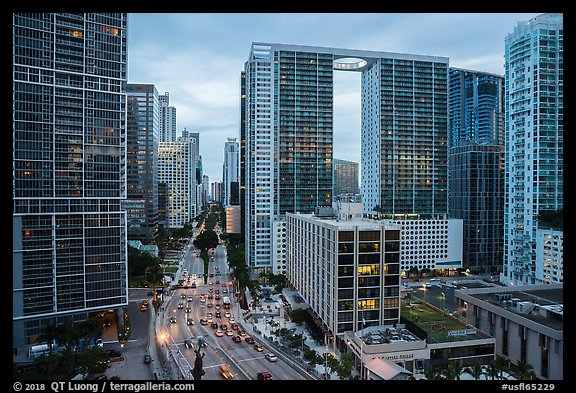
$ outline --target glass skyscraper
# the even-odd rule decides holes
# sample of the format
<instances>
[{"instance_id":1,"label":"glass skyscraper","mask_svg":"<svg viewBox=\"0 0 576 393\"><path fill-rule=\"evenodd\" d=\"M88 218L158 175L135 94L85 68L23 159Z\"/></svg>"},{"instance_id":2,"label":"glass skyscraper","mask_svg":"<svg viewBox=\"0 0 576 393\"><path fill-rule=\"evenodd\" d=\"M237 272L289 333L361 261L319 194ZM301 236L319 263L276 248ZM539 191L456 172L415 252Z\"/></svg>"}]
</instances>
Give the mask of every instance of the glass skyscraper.
<instances>
[{"instance_id":1,"label":"glass skyscraper","mask_svg":"<svg viewBox=\"0 0 576 393\"><path fill-rule=\"evenodd\" d=\"M156 87L151 84L128 84L126 89L128 97L127 115L127 199L123 205L128 213L128 235L130 239L151 242L157 234L158 228L158 146L160 138L160 110L159 97Z\"/></svg>"},{"instance_id":2,"label":"glass skyscraper","mask_svg":"<svg viewBox=\"0 0 576 393\"><path fill-rule=\"evenodd\" d=\"M14 13L13 18L13 289L13 345L15 352L23 353L26 345L33 344L45 325L61 322L63 318L85 319L89 313L127 306L127 279L126 213L121 209L121 200L126 197L126 13Z\"/></svg>"},{"instance_id":3,"label":"glass skyscraper","mask_svg":"<svg viewBox=\"0 0 576 393\"><path fill-rule=\"evenodd\" d=\"M394 215L417 214L422 218L442 218L448 213L448 110L447 106L448 80L448 58L390 53L379 53L362 73L362 126L361 140L362 200L365 213L375 214L377 205L381 213Z\"/></svg>"},{"instance_id":4,"label":"glass skyscraper","mask_svg":"<svg viewBox=\"0 0 576 393\"><path fill-rule=\"evenodd\" d=\"M527 21L521 21L505 39L505 84L506 104L505 173L504 263L501 281L507 285L536 284L536 243L539 226L538 214L560 211L563 207L563 14L544 14Z\"/></svg>"},{"instance_id":5,"label":"glass skyscraper","mask_svg":"<svg viewBox=\"0 0 576 393\"><path fill-rule=\"evenodd\" d=\"M423 56L357 50L263 43L253 43L245 66L246 86L245 125L246 155L245 159L246 213L246 231L245 236L246 260L254 271L270 271L277 250L273 249L274 223L282 220L285 213L313 213L316 206L330 206L332 202L333 152L333 120L334 70L362 72L362 188L365 211L370 212L377 204L390 213L416 213L431 216L447 213L447 81L448 59L443 57Z\"/></svg>"},{"instance_id":6,"label":"glass skyscraper","mask_svg":"<svg viewBox=\"0 0 576 393\"><path fill-rule=\"evenodd\" d=\"M334 196L337 196L341 194L359 194L359 163L340 159L333 159L334 180L333 191Z\"/></svg>"},{"instance_id":7,"label":"glass skyscraper","mask_svg":"<svg viewBox=\"0 0 576 393\"><path fill-rule=\"evenodd\" d=\"M469 269L474 273L496 273L501 269L503 258L504 163L504 76L477 71L454 68L449 69L449 131L450 139L449 162L450 173L449 212L451 218L463 219L464 239L463 267Z\"/></svg>"}]
</instances>

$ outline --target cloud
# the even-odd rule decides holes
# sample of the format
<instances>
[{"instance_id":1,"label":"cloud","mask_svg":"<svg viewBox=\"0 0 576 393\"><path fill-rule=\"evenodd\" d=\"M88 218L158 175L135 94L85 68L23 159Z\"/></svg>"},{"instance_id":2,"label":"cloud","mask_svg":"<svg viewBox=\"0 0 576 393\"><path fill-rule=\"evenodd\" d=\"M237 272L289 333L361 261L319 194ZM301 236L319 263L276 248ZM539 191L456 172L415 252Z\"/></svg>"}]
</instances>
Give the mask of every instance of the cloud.
<instances>
[{"instance_id":1,"label":"cloud","mask_svg":"<svg viewBox=\"0 0 576 393\"><path fill-rule=\"evenodd\" d=\"M160 93L169 92L171 104L176 107L178 132L185 128L201 133L200 152L203 157L205 172L213 181L221 179L224 144L228 137L238 137L240 124L240 74L248 57L252 42L268 42L428 55L448 57L451 66L503 74L504 37L512 32L518 21L528 20L539 14L489 13L406 13L151 13L129 14L128 25L128 83L154 83ZM334 157L360 162L360 83L358 74L335 73Z\"/></svg>"}]
</instances>

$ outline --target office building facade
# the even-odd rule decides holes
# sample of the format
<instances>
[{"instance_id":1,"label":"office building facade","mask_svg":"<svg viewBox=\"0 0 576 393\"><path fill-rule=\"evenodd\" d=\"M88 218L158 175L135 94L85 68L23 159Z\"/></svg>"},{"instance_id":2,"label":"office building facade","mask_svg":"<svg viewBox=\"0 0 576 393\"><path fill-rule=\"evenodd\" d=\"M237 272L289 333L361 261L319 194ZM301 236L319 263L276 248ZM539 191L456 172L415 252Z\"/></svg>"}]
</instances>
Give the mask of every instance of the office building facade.
<instances>
[{"instance_id":1,"label":"office building facade","mask_svg":"<svg viewBox=\"0 0 576 393\"><path fill-rule=\"evenodd\" d=\"M449 71L449 125L450 147L460 146L465 141L488 142L495 145L502 145L504 141L504 77L500 75L478 71L451 67Z\"/></svg>"},{"instance_id":2,"label":"office building facade","mask_svg":"<svg viewBox=\"0 0 576 393\"><path fill-rule=\"evenodd\" d=\"M159 95L160 124L159 141L162 142L175 142L177 137L176 134L176 109L174 106L170 106L169 93L165 92L163 95Z\"/></svg>"},{"instance_id":3,"label":"office building facade","mask_svg":"<svg viewBox=\"0 0 576 393\"><path fill-rule=\"evenodd\" d=\"M152 84L128 84L126 88L128 96L127 113L127 197L125 203L128 216L128 237L133 240L139 240L149 244L157 236L158 226L158 149L160 125L159 108L159 97L156 87Z\"/></svg>"},{"instance_id":4,"label":"office building facade","mask_svg":"<svg viewBox=\"0 0 576 393\"><path fill-rule=\"evenodd\" d=\"M340 159L333 159L333 179L334 183L333 188L333 195L336 196L343 194L359 194L359 163Z\"/></svg>"},{"instance_id":5,"label":"office building facade","mask_svg":"<svg viewBox=\"0 0 576 393\"><path fill-rule=\"evenodd\" d=\"M13 245L13 290L12 294L13 346L15 354L26 354L25 346L35 343L44 326L58 324L69 318L75 321L85 320L90 313L128 305L127 282L127 253L126 214L121 207L121 202L126 196L126 45L127 13L13 13L13 27Z\"/></svg>"},{"instance_id":6,"label":"office building facade","mask_svg":"<svg viewBox=\"0 0 576 393\"><path fill-rule=\"evenodd\" d=\"M563 230L548 228L539 228L537 233L536 250L536 280L544 284L563 283Z\"/></svg>"},{"instance_id":7,"label":"office building facade","mask_svg":"<svg viewBox=\"0 0 576 393\"><path fill-rule=\"evenodd\" d=\"M538 284L536 277L536 244L539 215L559 211L563 207L563 14L544 14L527 21L519 22L512 32L505 39L506 120L505 165L504 265L499 279L506 285Z\"/></svg>"},{"instance_id":8,"label":"office building facade","mask_svg":"<svg viewBox=\"0 0 576 393\"><path fill-rule=\"evenodd\" d=\"M516 365L520 363L531 365L537 380L563 380L563 366L564 362L563 349L563 284L553 284L544 285L528 285L508 287L470 288L466 290L455 290L455 295L458 308L462 309L467 323L489 334L496 339L495 353Z\"/></svg>"},{"instance_id":9,"label":"office building facade","mask_svg":"<svg viewBox=\"0 0 576 393\"><path fill-rule=\"evenodd\" d=\"M246 188L245 190L246 162L246 74L242 70L240 80L240 90L241 94L240 105L240 176L239 181L240 203L240 232L244 238L245 237L246 227L245 228L246 220Z\"/></svg>"},{"instance_id":10,"label":"office building facade","mask_svg":"<svg viewBox=\"0 0 576 393\"><path fill-rule=\"evenodd\" d=\"M447 106L448 80L448 58L412 55L382 54L362 74L361 149L362 187L362 200L365 213L374 214L379 212L386 214L419 214L425 219L448 213L448 110Z\"/></svg>"},{"instance_id":11,"label":"office building facade","mask_svg":"<svg viewBox=\"0 0 576 393\"><path fill-rule=\"evenodd\" d=\"M450 170L450 184L449 209L450 217L456 219L462 219L464 223L464 233L463 244L464 248L463 267L475 274L482 273L496 273L501 270L503 259L504 186L504 145L495 145L489 142L461 141L461 145L450 148L449 164Z\"/></svg>"},{"instance_id":12,"label":"office building facade","mask_svg":"<svg viewBox=\"0 0 576 393\"><path fill-rule=\"evenodd\" d=\"M450 139L449 162L450 175L449 184L449 210L450 218L464 219L464 267L474 273L496 273L501 270L503 259L503 237L504 179L504 78L500 75L456 68L449 68L449 131Z\"/></svg>"},{"instance_id":13,"label":"office building facade","mask_svg":"<svg viewBox=\"0 0 576 393\"><path fill-rule=\"evenodd\" d=\"M228 138L228 142L225 142L224 150L223 173L222 181L223 191L223 202L224 206L239 205L239 171L240 147L236 138Z\"/></svg>"},{"instance_id":14,"label":"office building facade","mask_svg":"<svg viewBox=\"0 0 576 393\"><path fill-rule=\"evenodd\" d=\"M355 331L367 326L392 325L400 322L400 226L392 223L360 220L340 221L331 215L313 214L298 214L286 213L286 255L287 263L286 276L291 285L310 306L314 312L326 327L327 334L336 336L339 347L345 331Z\"/></svg>"},{"instance_id":15,"label":"office building facade","mask_svg":"<svg viewBox=\"0 0 576 393\"><path fill-rule=\"evenodd\" d=\"M405 213L447 214L447 58L355 50L253 42L249 59L245 65L246 90L245 109L246 126L245 189L246 230L245 237L246 259L252 271L270 271L275 250L272 243L273 223L287 213L312 213L317 206L330 206L333 198L333 70L362 72L362 179L365 210L371 210L376 205L385 206L392 213L399 210Z\"/></svg>"},{"instance_id":16,"label":"office building facade","mask_svg":"<svg viewBox=\"0 0 576 393\"><path fill-rule=\"evenodd\" d=\"M195 140L185 142L159 142L158 177L160 182L167 184L167 220L169 228L180 228L194 220L197 215L196 198L196 173Z\"/></svg>"}]
</instances>

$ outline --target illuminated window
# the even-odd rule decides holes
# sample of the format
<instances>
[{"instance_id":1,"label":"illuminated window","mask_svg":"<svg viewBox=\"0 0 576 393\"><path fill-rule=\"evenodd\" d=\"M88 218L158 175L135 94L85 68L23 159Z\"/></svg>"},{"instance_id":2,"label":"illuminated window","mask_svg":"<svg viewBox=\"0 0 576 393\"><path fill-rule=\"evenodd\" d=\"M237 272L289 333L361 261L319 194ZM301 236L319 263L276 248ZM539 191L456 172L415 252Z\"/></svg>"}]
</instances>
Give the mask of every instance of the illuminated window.
<instances>
[{"instance_id":1,"label":"illuminated window","mask_svg":"<svg viewBox=\"0 0 576 393\"><path fill-rule=\"evenodd\" d=\"M380 265L366 265L362 266L358 266L358 275L379 275L380 273Z\"/></svg>"},{"instance_id":2,"label":"illuminated window","mask_svg":"<svg viewBox=\"0 0 576 393\"><path fill-rule=\"evenodd\" d=\"M102 26L101 29L102 32L106 33L116 36L120 35L119 34L119 30L116 28L111 27L107 26Z\"/></svg>"},{"instance_id":3,"label":"illuminated window","mask_svg":"<svg viewBox=\"0 0 576 393\"><path fill-rule=\"evenodd\" d=\"M376 299L367 299L363 300L359 300L358 303L358 309L362 310L367 309L375 309L379 307L379 301Z\"/></svg>"}]
</instances>

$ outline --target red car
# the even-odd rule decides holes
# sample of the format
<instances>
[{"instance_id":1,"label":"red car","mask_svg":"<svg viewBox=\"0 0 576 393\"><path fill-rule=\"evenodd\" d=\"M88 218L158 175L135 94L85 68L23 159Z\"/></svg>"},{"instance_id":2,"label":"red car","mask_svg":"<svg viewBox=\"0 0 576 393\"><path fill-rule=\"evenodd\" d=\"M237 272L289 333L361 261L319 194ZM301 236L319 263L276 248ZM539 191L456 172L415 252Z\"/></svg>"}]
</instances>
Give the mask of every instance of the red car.
<instances>
[{"instance_id":1,"label":"red car","mask_svg":"<svg viewBox=\"0 0 576 393\"><path fill-rule=\"evenodd\" d=\"M259 372L257 375L257 380L272 380L272 377L269 371L265 370L266 371Z\"/></svg>"}]
</instances>

